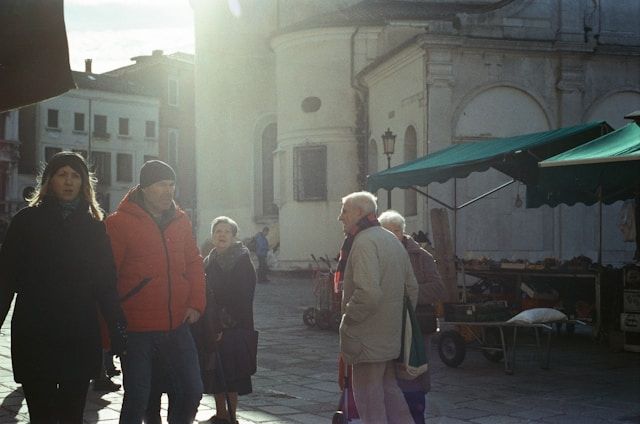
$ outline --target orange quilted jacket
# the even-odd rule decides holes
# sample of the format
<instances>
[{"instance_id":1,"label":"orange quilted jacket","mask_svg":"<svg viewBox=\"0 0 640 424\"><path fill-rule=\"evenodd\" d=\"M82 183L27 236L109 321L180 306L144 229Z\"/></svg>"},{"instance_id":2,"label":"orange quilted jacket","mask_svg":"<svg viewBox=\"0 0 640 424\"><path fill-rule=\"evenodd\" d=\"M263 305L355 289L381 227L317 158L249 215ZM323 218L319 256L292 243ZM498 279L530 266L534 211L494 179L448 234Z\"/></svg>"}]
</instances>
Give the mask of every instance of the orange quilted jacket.
<instances>
[{"instance_id":1,"label":"orange quilted jacket","mask_svg":"<svg viewBox=\"0 0 640 424\"><path fill-rule=\"evenodd\" d=\"M205 306L205 285L203 263L194 238L190 221L186 213L177 207L173 218L162 230L149 213L133 200L139 194L136 189L132 189L121 202L116 212L109 216L106 220L107 231L110 237L118 278L117 285L122 307L128 321L128 331L134 332L151 331L166 331L174 329L183 322L187 308L193 308L202 313Z\"/></svg>"}]
</instances>

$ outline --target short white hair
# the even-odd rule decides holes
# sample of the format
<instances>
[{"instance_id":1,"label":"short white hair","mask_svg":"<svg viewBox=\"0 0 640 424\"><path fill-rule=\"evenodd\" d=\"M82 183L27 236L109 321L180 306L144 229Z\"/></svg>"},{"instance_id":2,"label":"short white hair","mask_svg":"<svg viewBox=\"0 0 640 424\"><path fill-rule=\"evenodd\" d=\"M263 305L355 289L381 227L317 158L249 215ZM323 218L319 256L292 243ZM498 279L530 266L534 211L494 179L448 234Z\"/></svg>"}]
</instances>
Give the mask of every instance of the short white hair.
<instances>
[{"instance_id":1,"label":"short white hair","mask_svg":"<svg viewBox=\"0 0 640 424\"><path fill-rule=\"evenodd\" d=\"M404 234L406 223L405 218L398 212L394 210L387 210L381 214L378 218L379 221L383 227L387 224L390 224L399 227Z\"/></svg>"},{"instance_id":2,"label":"short white hair","mask_svg":"<svg viewBox=\"0 0 640 424\"><path fill-rule=\"evenodd\" d=\"M359 192L354 192L342 198L342 205L349 203L358 208L365 214L377 213L377 197L371 193L366 191L361 191Z\"/></svg>"},{"instance_id":3,"label":"short white hair","mask_svg":"<svg viewBox=\"0 0 640 424\"><path fill-rule=\"evenodd\" d=\"M221 223L225 223L230 225L231 226L232 234L235 238L238 232L238 224L232 219L226 216L219 216L214 219L213 220L211 224L211 234L213 235L216 226Z\"/></svg>"}]
</instances>

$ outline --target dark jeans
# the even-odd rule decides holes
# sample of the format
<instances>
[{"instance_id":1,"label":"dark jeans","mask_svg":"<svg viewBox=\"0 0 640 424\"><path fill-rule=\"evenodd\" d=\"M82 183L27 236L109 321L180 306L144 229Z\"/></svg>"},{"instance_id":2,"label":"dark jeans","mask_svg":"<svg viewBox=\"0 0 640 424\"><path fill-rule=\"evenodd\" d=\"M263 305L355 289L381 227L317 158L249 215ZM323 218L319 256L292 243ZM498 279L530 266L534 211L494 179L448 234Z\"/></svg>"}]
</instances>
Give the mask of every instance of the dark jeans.
<instances>
[{"instance_id":1,"label":"dark jeans","mask_svg":"<svg viewBox=\"0 0 640 424\"><path fill-rule=\"evenodd\" d=\"M89 379L62 382L58 383L54 382L34 381L23 382L22 386L29 412L30 419L30 423L35 424L83 424L83 415L89 383Z\"/></svg>"},{"instance_id":2,"label":"dark jeans","mask_svg":"<svg viewBox=\"0 0 640 424\"><path fill-rule=\"evenodd\" d=\"M265 256L257 256L259 264L257 273L258 281L259 282L263 282L268 281L267 275L269 270L268 268L267 261L267 257Z\"/></svg>"},{"instance_id":3,"label":"dark jeans","mask_svg":"<svg viewBox=\"0 0 640 424\"><path fill-rule=\"evenodd\" d=\"M167 389L172 403L167 421L171 424L183 424L192 423L197 411L203 390L196 347L187 324L184 324L174 330L167 332L132 332L128 334L127 353L121 358L123 374L123 382L125 393L120 418L120 424L140 424L146 412L152 387L153 363L156 357L166 373L168 385Z\"/></svg>"},{"instance_id":4,"label":"dark jeans","mask_svg":"<svg viewBox=\"0 0 640 424\"><path fill-rule=\"evenodd\" d=\"M161 413L161 400L162 394L168 391L168 379L162 365L156 357L153 364L152 373L152 380L149 400L144 420L144 424L162 424ZM169 398L169 414L171 414L171 408L173 405L173 400Z\"/></svg>"}]
</instances>

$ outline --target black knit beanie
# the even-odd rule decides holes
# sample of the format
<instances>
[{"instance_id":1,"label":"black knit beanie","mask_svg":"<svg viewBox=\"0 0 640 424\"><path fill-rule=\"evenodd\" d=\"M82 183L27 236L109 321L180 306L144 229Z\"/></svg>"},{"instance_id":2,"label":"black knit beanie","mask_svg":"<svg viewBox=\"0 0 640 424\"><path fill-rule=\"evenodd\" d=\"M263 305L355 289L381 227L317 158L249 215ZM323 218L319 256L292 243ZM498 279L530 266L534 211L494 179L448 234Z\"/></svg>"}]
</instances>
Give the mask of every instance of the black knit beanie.
<instances>
[{"instance_id":1,"label":"black knit beanie","mask_svg":"<svg viewBox=\"0 0 640 424\"><path fill-rule=\"evenodd\" d=\"M166 180L176 180L176 176L174 170L169 165L162 161L158 160L151 160L144 163L140 171L140 187L145 188L159 181Z\"/></svg>"},{"instance_id":2,"label":"black knit beanie","mask_svg":"<svg viewBox=\"0 0 640 424\"><path fill-rule=\"evenodd\" d=\"M47 181L61 168L65 166L69 166L81 175L84 182L86 177L89 173L88 168L82 156L78 153L66 151L62 151L57 153L51 157L44 170L42 176L42 183Z\"/></svg>"}]
</instances>

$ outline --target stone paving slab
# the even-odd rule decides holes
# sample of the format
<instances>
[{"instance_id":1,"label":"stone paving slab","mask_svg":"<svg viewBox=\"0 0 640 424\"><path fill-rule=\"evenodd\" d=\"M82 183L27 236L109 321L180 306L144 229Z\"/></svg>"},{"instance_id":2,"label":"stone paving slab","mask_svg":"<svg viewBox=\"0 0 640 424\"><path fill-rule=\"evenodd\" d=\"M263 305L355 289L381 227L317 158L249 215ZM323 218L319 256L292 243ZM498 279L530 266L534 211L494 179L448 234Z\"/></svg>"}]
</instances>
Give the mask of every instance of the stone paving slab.
<instances>
[{"instance_id":1,"label":"stone paving slab","mask_svg":"<svg viewBox=\"0 0 640 424\"><path fill-rule=\"evenodd\" d=\"M551 370L541 370L535 352L519 349L514 375L505 375L503 364L488 362L480 352L469 350L463 363L457 368L449 368L439 361L436 342L431 344L431 360L432 391L427 398L426 423L431 424L458 424L465 423L488 424L514 423L640 424L640 354L624 352L612 353L604 346L592 343L588 327L571 337L563 334L553 336L551 348ZM310 280L281 278L256 288L255 305L256 328L260 331L258 369L253 381L254 393L241 397L238 415L241 424L279 424L290 423L321 424L330 423L340 395L337 383L337 362L338 342L337 333L307 327L301 322L304 308L315 304ZM0 423L28 423L27 409L19 385L13 382L10 353L10 325L7 319L0 334ZM97 393L90 390L85 415L85 423L117 424L123 394L121 390L114 393ZM204 421L215 412L213 397L204 396L196 419ZM164 396L162 414L166 421L167 400ZM115 377L114 381L121 384L121 377Z\"/></svg>"}]
</instances>

